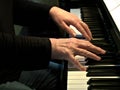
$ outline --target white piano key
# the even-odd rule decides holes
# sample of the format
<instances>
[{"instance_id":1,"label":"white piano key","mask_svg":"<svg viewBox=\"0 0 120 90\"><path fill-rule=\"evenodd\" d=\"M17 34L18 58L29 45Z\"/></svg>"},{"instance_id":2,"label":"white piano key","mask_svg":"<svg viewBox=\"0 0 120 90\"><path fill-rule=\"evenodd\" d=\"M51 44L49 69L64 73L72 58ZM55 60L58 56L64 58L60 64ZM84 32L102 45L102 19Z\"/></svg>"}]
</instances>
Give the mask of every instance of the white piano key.
<instances>
[{"instance_id":1,"label":"white piano key","mask_svg":"<svg viewBox=\"0 0 120 90\"><path fill-rule=\"evenodd\" d=\"M79 79L80 78L85 79L89 79L93 77L87 77L87 73L89 72L83 71L68 71L68 76L67 74L68 77L66 78L71 79ZM104 76L104 77L102 76L103 77L97 76L95 77L95 76L92 78L106 78L106 77L109 78L120 78L119 76Z\"/></svg>"},{"instance_id":2,"label":"white piano key","mask_svg":"<svg viewBox=\"0 0 120 90\"><path fill-rule=\"evenodd\" d=\"M76 54L75 59L81 62L84 62L86 59L86 57L84 56L77 55Z\"/></svg>"},{"instance_id":3,"label":"white piano key","mask_svg":"<svg viewBox=\"0 0 120 90\"><path fill-rule=\"evenodd\" d=\"M81 9L79 8L72 8L71 7L70 12L74 14L79 18L81 19ZM82 33L77 30L76 27L75 27L72 25L70 25L70 29L71 27L72 29L76 34L76 37L82 38L83 37ZM85 61L86 58L83 56L76 55L75 57L78 61L79 59L79 62L83 65L85 65L86 62ZM70 64L68 67L70 68L74 68L74 66ZM69 37L71 37L70 35Z\"/></svg>"},{"instance_id":4,"label":"white piano key","mask_svg":"<svg viewBox=\"0 0 120 90\"><path fill-rule=\"evenodd\" d=\"M70 25L70 28L75 32L77 36L82 37L82 33L77 30L76 27L75 27L72 25Z\"/></svg>"},{"instance_id":5,"label":"white piano key","mask_svg":"<svg viewBox=\"0 0 120 90\"><path fill-rule=\"evenodd\" d=\"M74 88L69 88L66 90L88 90L87 87L86 85L86 87Z\"/></svg>"},{"instance_id":6,"label":"white piano key","mask_svg":"<svg viewBox=\"0 0 120 90\"><path fill-rule=\"evenodd\" d=\"M88 86L89 85L80 85L82 86L78 85L71 85L69 88L69 85L67 90L75 90L77 89L82 90L87 90Z\"/></svg>"},{"instance_id":7,"label":"white piano key","mask_svg":"<svg viewBox=\"0 0 120 90\"><path fill-rule=\"evenodd\" d=\"M75 58L77 60L83 65L85 66L86 62L87 64L86 57L78 55L76 55ZM68 66L68 68L75 68L75 66L73 64L69 63Z\"/></svg>"},{"instance_id":8,"label":"white piano key","mask_svg":"<svg viewBox=\"0 0 120 90\"><path fill-rule=\"evenodd\" d=\"M68 80L67 84L72 85L87 85L87 81L89 80L85 79L87 80L81 79L83 80L80 79L76 80L78 79L72 80L74 79L70 80L72 79Z\"/></svg>"},{"instance_id":9,"label":"white piano key","mask_svg":"<svg viewBox=\"0 0 120 90\"><path fill-rule=\"evenodd\" d=\"M69 75L72 76L84 76L88 73L85 71L68 71L68 77Z\"/></svg>"},{"instance_id":10,"label":"white piano key","mask_svg":"<svg viewBox=\"0 0 120 90\"><path fill-rule=\"evenodd\" d=\"M119 76L98 76L94 77L96 76L92 77L87 77L87 72L85 71L68 71L67 80L67 90L88 90L88 86L90 86L86 83L92 78L120 78Z\"/></svg>"},{"instance_id":11,"label":"white piano key","mask_svg":"<svg viewBox=\"0 0 120 90\"><path fill-rule=\"evenodd\" d=\"M77 16L79 17L77 18L81 18L81 9L79 8L72 8L71 7L70 12L76 15Z\"/></svg>"},{"instance_id":12,"label":"white piano key","mask_svg":"<svg viewBox=\"0 0 120 90\"><path fill-rule=\"evenodd\" d=\"M81 19L81 9L79 8L72 8L71 7L70 12L74 14L79 18ZM76 29L77 28L72 25L70 25L70 29L71 27L76 34L76 36L80 38L83 37L81 33L82 32L80 32Z\"/></svg>"}]
</instances>

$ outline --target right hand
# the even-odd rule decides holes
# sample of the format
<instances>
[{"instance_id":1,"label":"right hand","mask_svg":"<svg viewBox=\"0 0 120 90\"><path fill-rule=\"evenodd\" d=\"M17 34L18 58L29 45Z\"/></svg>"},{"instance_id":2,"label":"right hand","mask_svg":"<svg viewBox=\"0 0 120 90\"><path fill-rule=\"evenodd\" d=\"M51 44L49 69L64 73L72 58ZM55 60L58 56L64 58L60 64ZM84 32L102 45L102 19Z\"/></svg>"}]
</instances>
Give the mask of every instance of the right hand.
<instances>
[{"instance_id":1,"label":"right hand","mask_svg":"<svg viewBox=\"0 0 120 90\"><path fill-rule=\"evenodd\" d=\"M67 11L58 7L55 6L51 8L49 14L50 12L50 14L52 18L57 24L58 26L64 30L73 37L77 36L76 35L76 34L70 27L70 25L73 25L78 31L82 33L82 34L87 40L91 40L92 38L92 34L87 24L80 19L74 14Z\"/></svg>"},{"instance_id":2,"label":"right hand","mask_svg":"<svg viewBox=\"0 0 120 90\"><path fill-rule=\"evenodd\" d=\"M77 68L80 70L84 70L85 72L86 68L86 66L85 68L82 64L81 65L79 61L75 59L75 56L78 55L84 56L98 61L101 60L101 56L100 58L97 54L105 54L106 51L102 49L101 48L94 45L88 41L87 40L83 40L74 38L59 38L61 39L50 38L51 43L52 47L52 57L51 55L52 59L65 60L67 60L73 64Z\"/></svg>"}]
</instances>

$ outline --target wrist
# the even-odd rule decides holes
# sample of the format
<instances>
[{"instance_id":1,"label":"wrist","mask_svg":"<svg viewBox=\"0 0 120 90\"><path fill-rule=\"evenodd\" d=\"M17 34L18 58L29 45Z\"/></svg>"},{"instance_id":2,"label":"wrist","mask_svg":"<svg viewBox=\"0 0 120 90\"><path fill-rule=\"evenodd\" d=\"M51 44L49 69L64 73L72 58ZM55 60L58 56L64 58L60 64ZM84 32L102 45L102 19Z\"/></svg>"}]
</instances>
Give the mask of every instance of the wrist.
<instances>
[{"instance_id":1,"label":"wrist","mask_svg":"<svg viewBox=\"0 0 120 90\"><path fill-rule=\"evenodd\" d=\"M52 59L56 58L54 57L56 53L56 49L55 51L56 47L56 41L58 41L54 38L50 38L51 46L51 59Z\"/></svg>"}]
</instances>

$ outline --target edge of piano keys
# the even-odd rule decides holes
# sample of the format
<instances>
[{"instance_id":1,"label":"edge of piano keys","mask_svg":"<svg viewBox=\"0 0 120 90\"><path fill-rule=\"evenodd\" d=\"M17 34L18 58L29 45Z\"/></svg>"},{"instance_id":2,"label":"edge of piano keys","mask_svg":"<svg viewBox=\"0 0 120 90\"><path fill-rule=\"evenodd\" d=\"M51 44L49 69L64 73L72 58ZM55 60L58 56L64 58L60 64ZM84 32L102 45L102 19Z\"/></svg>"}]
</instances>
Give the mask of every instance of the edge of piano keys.
<instances>
[{"instance_id":1,"label":"edge of piano keys","mask_svg":"<svg viewBox=\"0 0 120 90\"><path fill-rule=\"evenodd\" d=\"M85 71L69 71L68 74L67 80L68 78L67 83L67 90L88 90L89 86L87 83L90 79L91 78L120 78L119 76L108 76L102 77L104 76L99 77L101 76L98 76L94 77L96 76L92 77L87 77L86 73L87 75L87 72Z\"/></svg>"}]
</instances>

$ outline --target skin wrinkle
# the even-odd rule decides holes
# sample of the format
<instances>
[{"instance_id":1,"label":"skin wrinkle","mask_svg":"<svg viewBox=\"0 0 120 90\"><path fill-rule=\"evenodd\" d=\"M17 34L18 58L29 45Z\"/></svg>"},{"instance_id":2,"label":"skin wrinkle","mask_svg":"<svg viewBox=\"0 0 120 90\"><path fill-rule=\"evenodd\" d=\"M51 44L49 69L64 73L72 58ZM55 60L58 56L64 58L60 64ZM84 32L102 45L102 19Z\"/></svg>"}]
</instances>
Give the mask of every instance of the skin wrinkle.
<instances>
[{"instance_id":1,"label":"skin wrinkle","mask_svg":"<svg viewBox=\"0 0 120 90\"><path fill-rule=\"evenodd\" d=\"M87 30L83 30L86 29L84 25L80 25L82 24L81 23L79 23L83 21L81 19L77 19L79 18L75 15L66 11L59 9L61 8L56 7L52 7L50 11L50 14L53 19L60 27L66 31L72 36L74 36L74 32L73 34L72 32L69 28L68 30L69 25L71 25L75 26L78 30L79 31L83 34L83 37L84 35L87 40L91 40L91 36L89 36L89 32L88 34L89 30L87 27ZM60 19L55 17L62 17L62 19L58 20ZM58 10L61 12L56 11ZM62 23L63 20L64 23ZM67 15L68 14L70 15ZM84 26L84 29L83 27Z\"/></svg>"},{"instance_id":2,"label":"skin wrinkle","mask_svg":"<svg viewBox=\"0 0 120 90\"><path fill-rule=\"evenodd\" d=\"M67 47L71 49L72 47L73 54L74 56L77 55L87 56L85 57L90 56L92 58L94 56L96 56L96 55L90 52L86 50L77 48L73 47L75 46L71 44L73 43L69 42L71 43L67 42L69 43L69 47ZM86 46L83 48L88 48L89 51L90 46L91 48L92 46L92 44L83 44ZM99 58L98 55L96 59L99 60L100 60L100 56ZM76 44L75 43L76 47L79 47L77 43ZM87 40L86 42L88 42ZM77 51L78 51L78 52L77 53Z\"/></svg>"},{"instance_id":3,"label":"skin wrinkle","mask_svg":"<svg viewBox=\"0 0 120 90\"><path fill-rule=\"evenodd\" d=\"M71 62L78 68L81 70L85 70L85 69L79 62L75 60L75 55L80 55L90 58L98 60L100 60L100 58L96 53L100 52L100 54L105 53L105 51L99 48L94 46L91 42L89 42L92 38L92 33L91 33L89 28L87 24L85 23L75 15L66 11L59 9L61 8L56 7L52 7L50 11L50 14L53 19L58 25L62 29L66 31L66 32L72 37L68 39L68 37L66 40L62 38L60 38L58 43L59 43L57 48L56 49L55 48L56 52L52 52L53 54L56 53L60 54L59 55L59 57L53 56L56 58L63 59L64 57L64 61L66 59ZM74 38L76 35L75 31L70 27L70 25L74 26L78 31L80 31L85 38L85 39L82 40ZM54 42L56 42L55 38L53 41L51 38L51 41L54 45ZM54 54L56 55L58 54ZM59 18L60 17L62 18ZM60 44L62 45L59 45Z\"/></svg>"},{"instance_id":4,"label":"skin wrinkle","mask_svg":"<svg viewBox=\"0 0 120 90\"><path fill-rule=\"evenodd\" d=\"M69 46L68 46L69 49L73 49L71 50L73 52L73 55L77 55L78 54L78 55L83 55L83 56L91 56L92 57L92 56L97 56L95 54L90 53L90 51L93 51L91 50L89 51L89 47L91 49L91 47L94 46L92 44L85 44L89 42L87 40L86 43L83 43L83 46L80 47L79 44L76 43L78 41L75 42L75 44L76 46L72 45L71 40L70 40L70 42L68 42ZM79 48L87 48L87 50L84 50L84 49L79 49ZM99 57L96 58L98 60L101 59ZM75 47L78 47L78 48L75 48ZM79 51L79 52L76 52L76 51ZM94 51L94 48L93 48ZM84 46L85 45L85 46ZM87 50L88 50L88 51Z\"/></svg>"},{"instance_id":5,"label":"skin wrinkle","mask_svg":"<svg viewBox=\"0 0 120 90\"><path fill-rule=\"evenodd\" d=\"M93 39L92 34L90 31L89 27L85 22L81 21L81 23L82 27L86 28L84 29L88 34L89 35L92 40L92 37ZM89 31L87 31L87 30L88 30Z\"/></svg>"}]
</instances>

